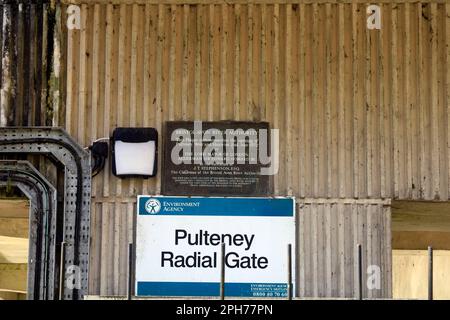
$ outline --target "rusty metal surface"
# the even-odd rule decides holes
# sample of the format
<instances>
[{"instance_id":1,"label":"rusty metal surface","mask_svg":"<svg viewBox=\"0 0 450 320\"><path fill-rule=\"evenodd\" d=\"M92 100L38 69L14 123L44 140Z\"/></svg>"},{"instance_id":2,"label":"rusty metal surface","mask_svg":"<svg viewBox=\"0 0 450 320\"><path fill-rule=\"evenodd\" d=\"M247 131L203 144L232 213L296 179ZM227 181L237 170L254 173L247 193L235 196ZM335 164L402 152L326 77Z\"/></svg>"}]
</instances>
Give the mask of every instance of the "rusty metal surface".
<instances>
[{"instance_id":1,"label":"rusty metal surface","mask_svg":"<svg viewBox=\"0 0 450 320\"><path fill-rule=\"evenodd\" d=\"M1 89L0 102L0 126L13 126L24 125L29 126L54 125L54 111L60 108L55 97L59 97L59 68L55 68L54 58L59 59L59 48L55 46L57 11L57 7L52 2L44 0L2 0L0 4L0 23L1 29L0 36L1 76L0 85Z\"/></svg>"}]
</instances>

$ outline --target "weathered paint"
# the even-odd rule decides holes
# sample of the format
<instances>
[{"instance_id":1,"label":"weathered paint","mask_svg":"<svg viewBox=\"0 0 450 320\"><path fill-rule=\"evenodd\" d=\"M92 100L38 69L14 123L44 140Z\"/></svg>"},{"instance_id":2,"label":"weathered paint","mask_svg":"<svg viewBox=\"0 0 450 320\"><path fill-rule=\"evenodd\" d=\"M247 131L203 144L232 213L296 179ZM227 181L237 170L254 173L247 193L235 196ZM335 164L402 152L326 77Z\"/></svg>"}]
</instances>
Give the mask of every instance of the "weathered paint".
<instances>
[{"instance_id":1,"label":"weathered paint","mask_svg":"<svg viewBox=\"0 0 450 320\"><path fill-rule=\"evenodd\" d=\"M61 11L62 37L58 37L62 55L60 82L66 89L60 91L59 120L79 143L86 146L97 138L108 137L116 126L152 126L160 131L164 120L248 120L269 121L272 127L280 129L282 167L275 180L276 195L295 195L300 203L314 199L315 204L307 204L299 210L300 269L304 282L299 293L304 296L353 296L356 288L354 249L359 241L363 246L365 264L379 261L385 280L381 292L370 295L390 297L390 209L383 198L448 201L450 175L448 145L450 141L449 121L450 75L450 5L444 1L381 1L382 30L367 30L366 25L366 1L252 1L249 5L241 1L222 2L176 1L91 1L65 1L65 3L81 3L81 30L67 31L64 24L65 6ZM92 193L90 293L105 295L126 293L127 245L133 239L136 194L156 194L160 192L160 178L145 180L132 179L122 180L112 177L109 162L103 172L94 179Z\"/></svg>"},{"instance_id":2,"label":"weathered paint","mask_svg":"<svg viewBox=\"0 0 450 320\"><path fill-rule=\"evenodd\" d=\"M371 260L381 264L385 281L382 291L372 295L390 297L390 209L383 205L383 198L414 199L448 199L448 96L448 34L447 30L449 6L441 3L382 3L382 30L366 29L366 3L224 4L81 4L82 29L69 31L67 41L67 75L66 128L85 146L95 139L109 135L116 126L153 126L160 131L164 120L262 120L281 130L281 169L275 180L276 194L318 199L324 203L301 210L300 219L314 218L310 225L298 228L303 241L310 244L299 254L305 268L298 271L305 273L302 296L352 296L356 289L354 250L360 241ZM160 193L160 178L145 180L121 180L111 176L109 165L94 181L90 286L91 294L124 294L126 290L126 243L133 240L135 194ZM339 230L340 209L348 224L337 233L343 236L342 242L324 244L337 235L323 226ZM346 199L372 199L379 204L345 204ZM321 274L307 274L309 264L315 264ZM386 226L380 238L372 240L380 225ZM373 228L367 228L363 219L374 219ZM326 198L342 199L328 205Z\"/></svg>"},{"instance_id":3,"label":"weathered paint","mask_svg":"<svg viewBox=\"0 0 450 320\"><path fill-rule=\"evenodd\" d=\"M0 126L21 126L58 125L58 122L53 119L59 110L60 99L59 90L59 72L58 63L60 59L60 47L52 45L56 42L52 39L57 35L55 31L55 12L57 7L49 1L33 1L29 0L7 1L0 1L0 11L2 31L0 52L2 60L0 107Z\"/></svg>"}]
</instances>

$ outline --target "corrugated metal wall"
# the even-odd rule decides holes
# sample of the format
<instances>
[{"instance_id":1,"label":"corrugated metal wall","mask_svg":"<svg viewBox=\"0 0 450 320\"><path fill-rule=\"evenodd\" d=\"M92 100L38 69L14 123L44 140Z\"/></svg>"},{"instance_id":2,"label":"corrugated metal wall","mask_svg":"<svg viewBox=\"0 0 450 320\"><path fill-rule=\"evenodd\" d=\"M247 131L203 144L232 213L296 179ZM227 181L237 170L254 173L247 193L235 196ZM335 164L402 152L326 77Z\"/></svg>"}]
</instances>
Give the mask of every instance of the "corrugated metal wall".
<instances>
[{"instance_id":1,"label":"corrugated metal wall","mask_svg":"<svg viewBox=\"0 0 450 320\"><path fill-rule=\"evenodd\" d=\"M60 126L64 115L63 101L66 84L61 81L61 66L63 62L59 45L64 36L60 19L60 7L50 0L0 0L0 54L1 58L0 65L1 69L0 84L0 127L11 126ZM0 158L13 159L26 159L32 162L48 179L56 184L58 172L52 163L44 158L38 156L8 155ZM63 173L58 177L62 179Z\"/></svg>"},{"instance_id":2,"label":"corrugated metal wall","mask_svg":"<svg viewBox=\"0 0 450 320\"><path fill-rule=\"evenodd\" d=\"M390 201L369 200L365 199L304 199L299 201L298 242L298 285L300 297L356 297L358 293L358 252L357 248L358 244L362 244L363 296L369 298L392 297L391 226ZM376 266L380 268L380 290L368 289L366 283L372 283L374 278L368 278L374 273L368 272L368 266Z\"/></svg>"},{"instance_id":3,"label":"corrugated metal wall","mask_svg":"<svg viewBox=\"0 0 450 320\"><path fill-rule=\"evenodd\" d=\"M352 266L356 241L361 241L370 260L385 265L383 296L390 296L390 238L373 242L375 230L367 226L389 225L390 211L382 206L382 198L447 200L449 191L449 167L450 27L450 4L440 1L412 3L381 3L382 30L367 30L366 25L366 3L230 4L118 4L81 4L81 30L70 30L62 43L67 61L65 127L82 145L89 145L93 139L108 136L116 126L152 126L160 130L165 120L262 120L281 130L281 168L274 181L277 195L294 195L298 198L340 198L375 199L375 205L316 204L303 207L300 211L301 262L300 274L309 281L301 290L302 295L351 295L356 285ZM120 180L111 176L108 164L104 172L94 179L93 196L90 292L94 294L124 294L126 290L126 245L132 238L135 195L160 193L160 178L145 180ZM341 236L340 241L330 243L330 239Z\"/></svg>"},{"instance_id":4,"label":"corrugated metal wall","mask_svg":"<svg viewBox=\"0 0 450 320\"><path fill-rule=\"evenodd\" d=\"M59 43L57 38L62 35L59 26L59 10L48 1L20 0L13 1L7 0L0 0L0 25L2 29L0 37L1 47L0 45L1 64L0 126L31 126L58 125L59 108L61 99L59 93L61 88L59 67L60 52L59 47L55 47L53 43Z\"/></svg>"}]
</instances>

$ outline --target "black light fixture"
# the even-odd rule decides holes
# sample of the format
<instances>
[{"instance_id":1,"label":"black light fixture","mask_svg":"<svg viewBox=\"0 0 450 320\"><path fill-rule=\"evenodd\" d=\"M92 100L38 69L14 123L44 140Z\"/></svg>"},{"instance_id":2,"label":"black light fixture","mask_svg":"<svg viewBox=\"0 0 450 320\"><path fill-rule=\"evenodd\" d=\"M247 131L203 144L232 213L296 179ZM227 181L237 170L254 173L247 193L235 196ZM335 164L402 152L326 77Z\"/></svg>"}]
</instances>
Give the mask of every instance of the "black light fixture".
<instances>
[{"instance_id":1,"label":"black light fixture","mask_svg":"<svg viewBox=\"0 0 450 320\"><path fill-rule=\"evenodd\" d=\"M155 176L157 171L158 134L155 128L116 128L113 132L111 139L110 139L112 151L112 172L115 176L122 177L141 177L146 178Z\"/></svg>"}]
</instances>

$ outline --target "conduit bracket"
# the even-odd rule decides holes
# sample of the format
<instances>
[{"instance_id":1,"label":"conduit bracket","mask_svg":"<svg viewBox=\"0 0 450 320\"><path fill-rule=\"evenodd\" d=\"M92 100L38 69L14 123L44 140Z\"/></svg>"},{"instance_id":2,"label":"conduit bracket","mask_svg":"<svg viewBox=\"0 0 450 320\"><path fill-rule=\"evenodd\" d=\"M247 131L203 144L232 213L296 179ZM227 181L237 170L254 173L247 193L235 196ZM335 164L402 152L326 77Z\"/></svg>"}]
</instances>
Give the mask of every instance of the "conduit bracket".
<instances>
[{"instance_id":1,"label":"conduit bracket","mask_svg":"<svg viewBox=\"0 0 450 320\"><path fill-rule=\"evenodd\" d=\"M63 238L66 243L66 252L64 261L65 269L65 274L64 284L71 275L67 275L67 269L72 266L71 270L79 270L80 275L72 275L80 278L80 287L75 282L73 286L64 285L64 299L71 300L82 299L88 289L88 282L90 223L91 183L91 159L90 154L75 142L66 131L60 128L48 127L1 127L0 132L0 154L36 154L43 155L64 166L64 223Z\"/></svg>"},{"instance_id":2,"label":"conduit bracket","mask_svg":"<svg viewBox=\"0 0 450 320\"><path fill-rule=\"evenodd\" d=\"M52 184L27 161L2 161L0 163L0 186L6 187L12 185L20 189L30 202L30 231L29 246L28 269L27 294L28 299L54 299L55 285L55 250L55 238L57 206L56 191Z\"/></svg>"}]
</instances>

